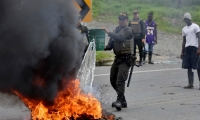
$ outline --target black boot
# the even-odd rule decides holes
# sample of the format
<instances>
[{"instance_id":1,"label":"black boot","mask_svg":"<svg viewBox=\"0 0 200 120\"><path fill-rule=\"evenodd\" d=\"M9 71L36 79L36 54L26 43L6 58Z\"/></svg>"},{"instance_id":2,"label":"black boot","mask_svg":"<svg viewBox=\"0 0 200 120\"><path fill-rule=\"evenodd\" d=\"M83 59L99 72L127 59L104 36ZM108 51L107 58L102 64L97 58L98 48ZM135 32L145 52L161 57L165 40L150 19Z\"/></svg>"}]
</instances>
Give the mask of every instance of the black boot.
<instances>
[{"instance_id":1,"label":"black boot","mask_svg":"<svg viewBox=\"0 0 200 120\"><path fill-rule=\"evenodd\" d=\"M142 66L142 64L143 52L142 50L139 50L139 64L137 65Z\"/></svg>"},{"instance_id":2,"label":"black boot","mask_svg":"<svg viewBox=\"0 0 200 120\"><path fill-rule=\"evenodd\" d=\"M149 58L148 63L150 64L154 64L152 61L152 52L149 52L149 57L148 55Z\"/></svg>"},{"instance_id":3,"label":"black boot","mask_svg":"<svg viewBox=\"0 0 200 120\"><path fill-rule=\"evenodd\" d=\"M143 55L143 64L145 64L146 58L146 52L144 52Z\"/></svg>"},{"instance_id":4,"label":"black boot","mask_svg":"<svg viewBox=\"0 0 200 120\"><path fill-rule=\"evenodd\" d=\"M140 56L139 63L139 64L137 65L142 66L142 56Z\"/></svg>"},{"instance_id":5,"label":"black boot","mask_svg":"<svg viewBox=\"0 0 200 120\"><path fill-rule=\"evenodd\" d=\"M125 97L126 96L123 96L122 103L122 108L127 108L127 103Z\"/></svg>"},{"instance_id":6,"label":"black boot","mask_svg":"<svg viewBox=\"0 0 200 120\"><path fill-rule=\"evenodd\" d=\"M112 107L116 108L119 112L122 108L122 102L123 96L118 95L117 98L117 100L116 101L112 103Z\"/></svg>"}]
</instances>

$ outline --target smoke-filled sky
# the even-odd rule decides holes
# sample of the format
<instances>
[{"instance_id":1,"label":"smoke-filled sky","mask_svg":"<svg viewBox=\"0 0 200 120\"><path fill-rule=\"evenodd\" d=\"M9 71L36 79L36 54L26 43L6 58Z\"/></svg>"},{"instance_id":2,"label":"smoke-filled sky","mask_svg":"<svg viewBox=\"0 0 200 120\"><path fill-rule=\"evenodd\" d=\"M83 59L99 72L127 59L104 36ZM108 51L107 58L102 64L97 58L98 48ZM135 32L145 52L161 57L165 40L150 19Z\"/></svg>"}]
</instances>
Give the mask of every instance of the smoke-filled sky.
<instances>
[{"instance_id":1,"label":"smoke-filled sky","mask_svg":"<svg viewBox=\"0 0 200 120\"><path fill-rule=\"evenodd\" d=\"M78 12L73 4L73 0L1 0L0 3L0 90L15 90L28 97L45 100L45 101L50 102L54 99L57 93L63 86L62 79L70 80L75 78L76 73L81 63L84 49L84 46L82 38L79 32L76 28L78 21ZM38 85L37 83L41 83L42 80L42 84Z\"/></svg>"}]
</instances>

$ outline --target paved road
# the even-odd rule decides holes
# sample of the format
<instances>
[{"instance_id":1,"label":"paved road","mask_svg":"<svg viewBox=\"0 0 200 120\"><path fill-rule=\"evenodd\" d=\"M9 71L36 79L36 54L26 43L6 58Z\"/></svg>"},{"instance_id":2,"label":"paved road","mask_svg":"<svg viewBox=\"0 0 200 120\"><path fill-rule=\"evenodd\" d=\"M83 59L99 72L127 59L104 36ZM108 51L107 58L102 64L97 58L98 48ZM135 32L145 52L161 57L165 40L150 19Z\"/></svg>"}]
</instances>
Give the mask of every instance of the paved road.
<instances>
[{"instance_id":1,"label":"paved road","mask_svg":"<svg viewBox=\"0 0 200 120\"><path fill-rule=\"evenodd\" d=\"M198 88L198 84L197 75L195 71L195 76L194 89L188 90L181 88L185 85L187 85L187 77L186 72L188 71L180 69L181 63L179 62L166 62L164 63L160 63L153 65L147 65L134 69L131 83L129 88L126 88L126 97L128 104L128 108L123 110L119 112L114 109L110 107L112 102L116 100L116 94L110 85L109 80L109 74L110 66L102 67L96 67L94 80L93 84L97 91L96 96L101 100L103 104L103 108L119 117L121 116L125 120L199 120L200 114L200 96ZM2 94L0 96L0 120L25 120L29 117L30 113L27 109L16 97Z\"/></svg>"},{"instance_id":2,"label":"paved road","mask_svg":"<svg viewBox=\"0 0 200 120\"><path fill-rule=\"evenodd\" d=\"M1 93L0 94L0 120L30 120L27 118L30 118L30 113L29 111L24 105L18 97L14 96Z\"/></svg>"},{"instance_id":3,"label":"paved road","mask_svg":"<svg viewBox=\"0 0 200 120\"><path fill-rule=\"evenodd\" d=\"M109 73L110 67L97 67L95 71L94 86L102 86L100 90L102 92L101 96L105 98L100 100L104 103L103 107L109 112L113 112L117 117L121 116L125 120L199 120L200 114L200 96L198 88L199 84L197 75L195 70L195 76L194 89L188 90L183 88L184 85L187 85L187 71L180 68L181 64L180 62L176 62L168 64L163 63L152 65L148 65L148 64L144 66L139 68L135 68L133 74L131 83L129 88L126 88L126 97L128 104L128 108L123 110L119 112L114 109L110 107L112 102L116 100L116 94L113 90L109 83Z\"/></svg>"}]
</instances>

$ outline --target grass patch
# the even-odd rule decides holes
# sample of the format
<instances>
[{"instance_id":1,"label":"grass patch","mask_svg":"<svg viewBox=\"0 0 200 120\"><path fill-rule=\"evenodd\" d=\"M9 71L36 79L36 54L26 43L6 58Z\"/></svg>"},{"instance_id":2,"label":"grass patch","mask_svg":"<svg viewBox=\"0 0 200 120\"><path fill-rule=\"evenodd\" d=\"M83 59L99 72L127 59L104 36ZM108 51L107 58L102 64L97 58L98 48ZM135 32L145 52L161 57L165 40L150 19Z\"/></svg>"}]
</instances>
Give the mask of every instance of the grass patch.
<instances>
[{"instance_id":1,"label":"grass patch","mask_svg":"<svg viewBox=\"0 0 200 120\"><path fill-rule=\"evenodd\" d=\"M114 54L110 51L96 51L96 62L103 62L105 60L112 60L114 58Z\"/></svg>"},{"instance_id":2,"label":"grass patch","mask_svg":"<svg viewBox=\"0 0 200 120\"><path fill-rule=\"evenodd\" d=\"M185 24L183 21L183 14L186 12L190 12L192 16L194 22L200 25L200 6L200 2L193 0L187 1L189 0L181 0L183 2L179 3L180 0L130 0L93 0L93 18L98 19L96 20L100 19L106 22L110 22L118 24L117 23L118 19L117 18L119 12L127 12L129 15L129 20L131 20L133 16L131 12L135 9L139 9L139 16L144 20L146 20L149 12L152 11L154 12L154 19L158 25L158 29L168 32L172 32L179 33Z\"/></svg>"}]
</instances>

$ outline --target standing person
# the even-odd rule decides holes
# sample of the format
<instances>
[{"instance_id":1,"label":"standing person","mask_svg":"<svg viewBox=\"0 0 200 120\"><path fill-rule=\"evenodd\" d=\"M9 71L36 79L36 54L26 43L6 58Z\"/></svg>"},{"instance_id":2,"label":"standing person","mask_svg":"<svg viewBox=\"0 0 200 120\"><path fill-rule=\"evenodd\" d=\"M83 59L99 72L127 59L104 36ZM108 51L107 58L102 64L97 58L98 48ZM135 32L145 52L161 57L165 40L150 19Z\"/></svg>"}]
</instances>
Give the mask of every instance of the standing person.
<instances>
[{"instance_id":1,"label":"standing person","mask_svg":"<svg viewBox=\"0 0 200 120\"><path fill-rule=\"evenodd\" d=\"M139 60L139 66L142 66L143 50L143 43L145 36L145 29L143 20L139 18L139 15L137 10L134 10L133 12L133 16L134 16L132 20L129 22L128 26L132 28L134 32L134 54L136 57L136 45L138 46L139 52L139 57L140 55Z\"/></svg>"},{"instance_id":2,"label":"standing person","mask_svg":"<svg viewBox=\"0 0 200 120\"><path fill-rule=\"evenodd\" d=\"M146 41L145 45L144 58L143 60L145 64L146 55L148 51L148 63L150 64L154 64L152 61L153 47L156 43L157 45L157 25L153 19L153 12L150 12L148 15L148 20L145 21L146 31Z\"/></svg>"},{"instance_id":3,"label":"standing person","mask_svg":"<svg viewBox=\"0 0 200 120\"><path fill-rule=\"evenodd\" d=\"M79 16L79 20L77 26L77 28L83 36L84 37L84 41L86 48L85 46L85 51L83 52L86 52L89 42L88 30L87 26L82 25L81 22L82 21L81 16Z\"/></svg>"},{"instance_id":4,"label":"standing person","mask_svg":"<svg viewBox=\"0 0 200 120\"><path fill-rule=\"evenodd\" d=\"M181 59L183 59L182 66L183 69L187 69L188 70L187 75L188 73L188 85L183 88L187 89L192 89L193 87L194 75L192 69L197 69L197 72L199 80L200 82L200 57L199 59L200 51L200 29L198 25L194 23L191 22L192 18L190 14L191 13L185 13L183 19L184 17L184 23L185 21L186 25L182 30L183 39L181 55L180 56ZM200 85L199 88L200 90Z\"/></svg>"},{"instance_id":5,"label":"standing person","mask_svg":"<svg viewBox=\"0 0 200 120\"><path fill-rule=\"evenodd\" d=\"M110 81L112 86L117 93L117 99L116 101L112 103L112 107L116 107L117 110L121 110L121 108L125 108L127 107L127 103L125 97L125 81L127 80L129 68L130 68L134 60L131 58L135 58L133 56L133 32L131 28L127 26L128 21L128 17L127 13L123 13L125 12L119 14L118 19L119 26L116 27L113 32L109 32L106 28L103 28L106 32L110 38L108 43L109 44L105 46L104 50L111 50L113 49L115 56L116 54L115 59L111 67L110 74Z\"/></svg>"}]
</instances>

